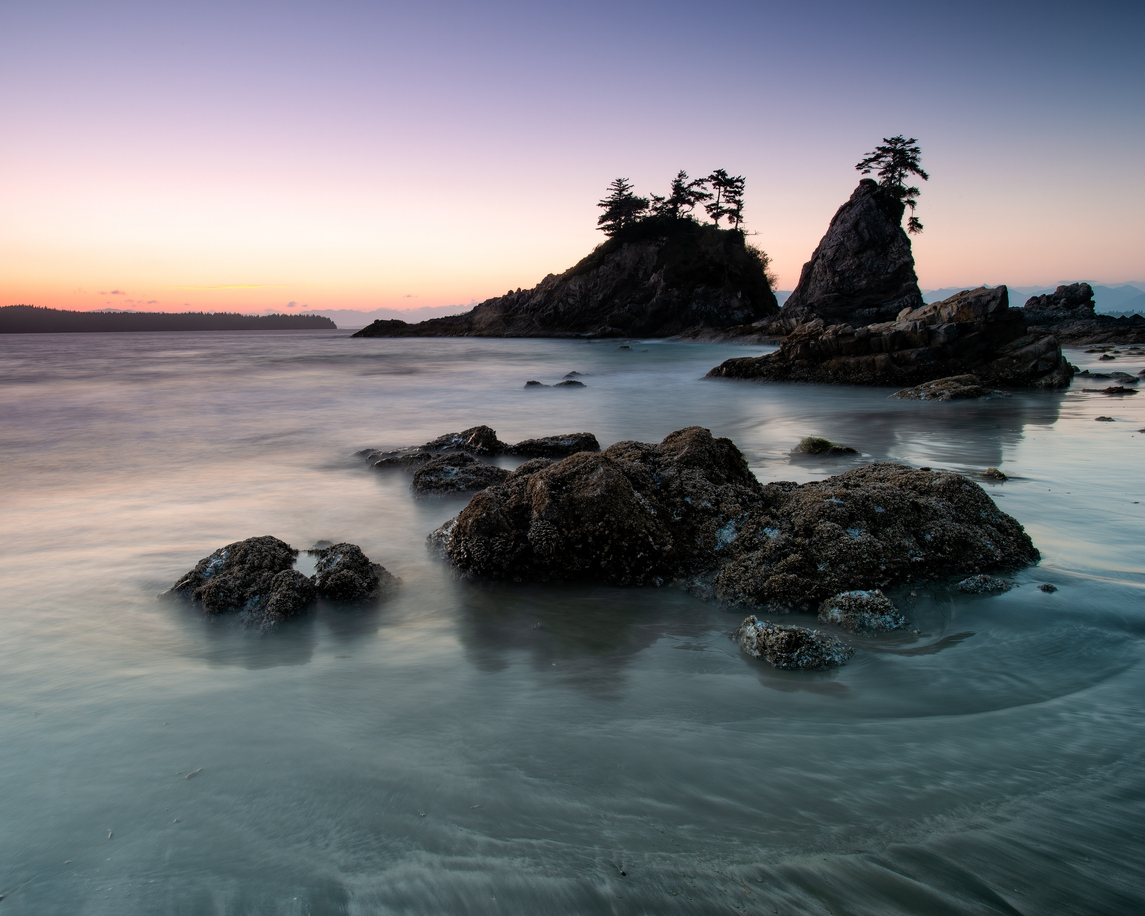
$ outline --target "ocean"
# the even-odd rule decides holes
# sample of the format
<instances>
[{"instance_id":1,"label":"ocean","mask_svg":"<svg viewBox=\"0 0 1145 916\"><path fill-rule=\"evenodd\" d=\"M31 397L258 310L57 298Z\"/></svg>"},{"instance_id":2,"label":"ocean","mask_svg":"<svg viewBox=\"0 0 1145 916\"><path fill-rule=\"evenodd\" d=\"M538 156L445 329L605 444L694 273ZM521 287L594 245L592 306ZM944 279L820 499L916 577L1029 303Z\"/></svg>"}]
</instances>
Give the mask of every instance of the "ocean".
<instances>
[{"instance_id":1,"label":"ocean","mask_svg":"<svg viewBox=\"0 0 1145 916\"><path fill-rule=\"evenodd\" d=\"M1117 398L1081 389L1109 385L1078 378L1067 392L1020 392L979 402L927 403L891 401L889 390L702 379L721 360L769 348L657 341L351 339L346 331L0 335L0 544L0 914L36 916L263 914L1104 914L1145 912L1145 554L1145 395ZM482 423L506 441L585 430L602 441L654 440L696 424L735 441L761 480L814 480L875 460L975 473L998 466L1010 479L982 486L1028 530L1044 558L1002 595L963 595L946 582L924 582L889 592L920 632L850 639L859 649L847 666L827 672L787 673L744 655L728 635L746 615L674 589L460 582L425 548L426 535L465 506L466 497L414 498L407 475L370 470L354 451L405 446ZM393 596L365 609L327 606L263 633L156 597L201 558L228 542L268 533L303 549L320 540L354 542L404 582ZM808 434L858 447L861 458L792 457L791 447ZM1078 366L1137 372L1145 359L1070 352ZM551 384L575 369L586 388L523 388L530 378Z\"/></svg>"}]
</instances>

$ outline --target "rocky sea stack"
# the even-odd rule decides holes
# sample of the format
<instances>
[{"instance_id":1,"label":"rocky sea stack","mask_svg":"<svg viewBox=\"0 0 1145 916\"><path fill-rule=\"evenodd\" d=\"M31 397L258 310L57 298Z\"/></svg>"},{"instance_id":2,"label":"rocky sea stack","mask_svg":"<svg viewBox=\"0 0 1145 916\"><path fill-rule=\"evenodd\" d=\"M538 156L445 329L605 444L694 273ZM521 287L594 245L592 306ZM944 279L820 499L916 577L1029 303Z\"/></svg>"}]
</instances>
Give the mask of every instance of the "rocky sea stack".
<instances>
[{"instance_id":1,"label":"rocky sea stack","mask_svg":"<svg viewBox=\"0 0 1145 916\"><path fill-rule=\"evenodd\" d=\"M802 270L798 284L781 311L778 324L785 330L821 318L825 325L844 324L860 326L894 319L903 309L917 309L924 303L918 286L910 239L901 226L905 204L890 191L871 179L862 179L848 201L839 208L822 240Z\"/></svg>"},{"instance_id":2,"label":"rocky sea stack","mask_svg":"<svg viewBox=\"0 0 1145 916\"><path fill-rule=\"evenodd\" d=\"M512 291L484 302L466 313L412 324L395 320L377 321L356 333L354 337L628 337L666 337L697 329L717 329L753 323L777 314L778 307L766 274L766 258L745 242L744 232L683 219L647 219L616 233L564 274L546 276L534 289Z\"/></svg>"}]
</instances>

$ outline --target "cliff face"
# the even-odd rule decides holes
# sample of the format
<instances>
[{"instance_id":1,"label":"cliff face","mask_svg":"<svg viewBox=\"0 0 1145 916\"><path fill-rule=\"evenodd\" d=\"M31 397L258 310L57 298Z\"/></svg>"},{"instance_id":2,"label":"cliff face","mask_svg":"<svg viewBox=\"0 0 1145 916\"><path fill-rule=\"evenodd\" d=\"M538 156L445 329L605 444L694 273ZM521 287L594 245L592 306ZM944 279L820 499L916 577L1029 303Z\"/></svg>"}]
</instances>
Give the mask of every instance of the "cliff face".
<instances>
[{"instance_id":1,"label":"cliff face","mask_svg":"<svg viewBox=\"0 0 1145 916\"><path fill-rule=\"evenodd\" d=\"M778 307L766 277L765 262L746 247L743 233L681 220L670 223L642 225L606 241L578 264L559 276L549 274L534 289L513 291L482 303L467 313L411 324L399 321L378 321L353 336L609 337L665 337L698 328L720 328L751 323L778 314Z\"/></svg>"},{"instance_id":2,"label":"cliff face","mask_svg":"<svg viewBox=\"0 0 1145 916\"><path fill-rule=\"evenodd\" d=\"M848 201L837 211L826 233L802 271L798 285L783 307L780 318L790 327L820 318L828 325L845 323L856 327L893 319L904 309L916 309L924 304L917 282L910 240L901 225L905 205L869 179L862 179Z\"/></svg>"}]
</instances>

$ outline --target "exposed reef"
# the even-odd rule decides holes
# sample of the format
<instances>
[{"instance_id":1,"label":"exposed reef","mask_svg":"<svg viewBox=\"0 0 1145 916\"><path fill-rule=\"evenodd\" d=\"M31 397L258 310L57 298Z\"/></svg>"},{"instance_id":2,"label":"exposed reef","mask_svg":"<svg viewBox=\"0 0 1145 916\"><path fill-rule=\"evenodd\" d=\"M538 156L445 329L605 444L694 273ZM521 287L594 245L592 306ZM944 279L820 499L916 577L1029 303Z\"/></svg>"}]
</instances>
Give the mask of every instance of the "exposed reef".
<instances>
[{"instance_id":1,"label":"exposed reef","mask_svg":"<svg viewBox=\"0 0 1145 916\"><path fill-rule=\"evenodd\" d=\"M666 337L692 329L719 328L747 324L778 314L778 307L767 278L764 260L747 245L743 233L680 219L676 220L647 220L615 235L563 274L546 276L534 289L509 291L506 295L484 301L467 313L410 324L397 320L378 321L355 333L354 337Z\"/></svg>"},{"instance_id":2,"label":"exposed reef","mask_svg":"<svg viewBox=\"0 0 1145 916\"><path fill-rule=\"evenodd\" d=\"M974 375L982 386L1058 388L1068 385L1074 371L1053 334L1028 328L1020 310L1008 308L1008 292L1005 286L964 291L942 301L901 313L896 320L857 328L844 323L825 327L821 319L799 326L783 340L778 351L763 356L729 359L708 373L711 377L865 385L917 386L952 376Z\"/></svg>"}]
</instances>

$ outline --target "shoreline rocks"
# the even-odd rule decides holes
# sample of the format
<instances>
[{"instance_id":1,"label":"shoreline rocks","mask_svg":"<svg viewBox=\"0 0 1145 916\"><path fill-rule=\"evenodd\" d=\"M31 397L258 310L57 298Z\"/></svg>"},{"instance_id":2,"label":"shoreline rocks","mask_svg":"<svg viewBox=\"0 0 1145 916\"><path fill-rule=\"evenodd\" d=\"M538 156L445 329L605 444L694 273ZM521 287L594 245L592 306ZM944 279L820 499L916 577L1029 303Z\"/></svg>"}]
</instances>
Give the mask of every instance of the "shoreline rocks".
<instances>
[{"instance_id":1,"label":"shoreline rocks","mask_svg":"<svg viewBox=\"0 0 1145 916\"><path fill-rule=\"evenodd\" d=\"M878 589L906 582L1020 567L1037 561L1039 554L1019 523L999 509L979 485L958 474L873 463L818 482L759 484L735 444L696 426L670 433L660 444L620 442L600 453L581 453L511 477L476 494L463 511L432 534L428 541L463 575L506 581L596 581L629 586L679 581L728 605L807 610L844 591Z\"/></svg>"},{"instance_id":2,"label":"shoreline rocks","mask_svg":"<svg viewBox=\"0 0 1145 916\"><path fill-rule=\"evenodd\" d=\"M1008 307L1008 290L1004 287L963 291L943 301L900 313L896 320L857 328L844 324L825 326L821 318L799 326L781 342L779 350L761 357L731 358L709 372L708 377L779 381L799 381L858 385L919 386L954 376L974 375L983 386L1059 388L1069 385L1074 369L1065 359L1057 339L1047 332L1028 329L1020 311Z\"/></svg>"},{"instance_id":3,"label":"shoreline rocks","mask_svg":"<svg viewBox=\"0 0 1145 916\"><path fill-rule=\"evenodd\" d=\"M1085 282L1058 286L1054 293L1031 297L1026 302L1022 310L1029 326L1050 329L1061 342L1072 344L1145 344L1145 318L1140 315L1115 316L1096 314L1092 287Z\"/></svg>"}]
</instances>

